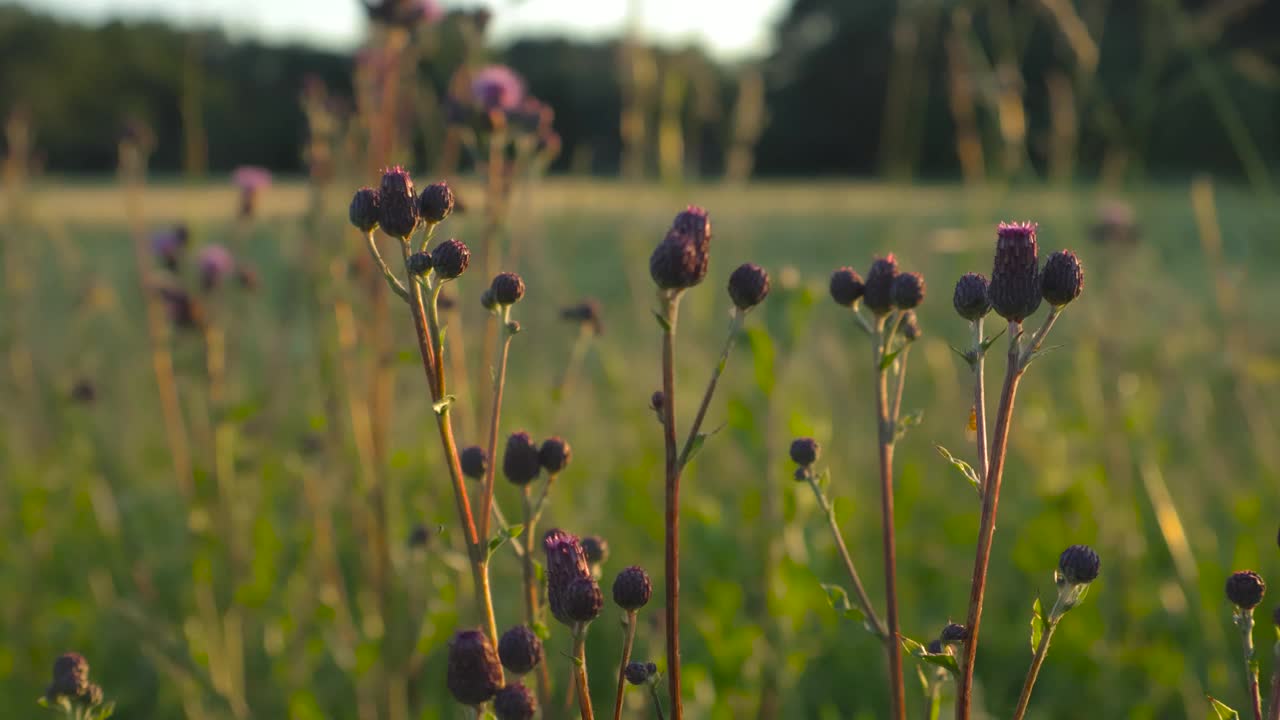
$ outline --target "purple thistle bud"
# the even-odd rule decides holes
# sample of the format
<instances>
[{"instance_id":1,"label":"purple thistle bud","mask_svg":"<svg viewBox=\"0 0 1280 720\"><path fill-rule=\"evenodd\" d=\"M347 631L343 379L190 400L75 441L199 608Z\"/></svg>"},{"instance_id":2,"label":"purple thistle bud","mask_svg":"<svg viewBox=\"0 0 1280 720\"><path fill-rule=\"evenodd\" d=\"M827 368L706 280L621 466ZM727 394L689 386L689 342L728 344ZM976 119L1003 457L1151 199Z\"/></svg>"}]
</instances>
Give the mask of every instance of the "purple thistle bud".
<instances>
[{"instance_id":1,"label":"purple thistle bud","mask_svg":"<svg viewBox=\"0 0 1280 720\"><path fill-rule=\"evenodd\" d=\"M624 672L627 682L635 686L644 685L656 671L656 666L652 663L631 662L627 666Z\"/></svg>"},{"instance_id":2,"label":"purple thistle bud","mask_svg":"<svg viewBox=\"0 0 1280 720\"><path fill-rule=\"evenodd\" d=\"M705 209L697 206L690 205L674 217L671 229L679 233L693 237L700 253L706 256L709 252L709 247L712 237L712 229L709 215Z\"/></svg>"},{"instance_id":3,"label":"purple thistle bud","mask_svg":"<svg viewBox=\"0 0 1280 720\"><path fill-rule=\"evenodd\" d=\"M363 187L355 192L349 208L349 219L352 225L362 232L368 233L378 226L380 215L380 202L378 192L370 187Z\"/></svg>"},{"instance_id":4,"label":"purple thistle bud","mask_svg":"<svg viewBox=\"0 0 1280 720\"><path fill-rule=\"evenodd\" d=\"M1265 583L1260 575L1253 571L1246 570L1233 573L1226 582L1226 594L1229 600L1238 607L1245 610L1252 610L1260 604L1265 594Z\"/></svg>"},{"instance_id":5,"label":"purple thistle bud","mask_svg":"<svg viewBox=\"0 0 1280 720\"><path fill-rule=\"evenodd\" d=\"M544 441L538 451L538 462L549 474L556 475L563 471L572 460L572 450L570 445L562 438L555 436Z\"/></svg>"},{"instance_id":6,"label":"purple thistle bud","mask_svg":"<svg viewBox=\"0 0 1280 720\"><path fill-rule=\"evenodd\" d=\"M770 290L770 282L768 274L763 268L752 263L745 263L737 268L730 276L728 284L728 291L735 306L741 310L749 310L763 301L767 296Z\"/></svg>"},{"instance_id":7,"label":"purple thistle bud","mask_svg":"<svg viewBox=\"0 0 1280 720\"><path fill-rule=\"evenodd\" d=\"M977 273L967 273L958 280L955 287L953 298L953 305L958 314L966 320L975 321L984 317L991 309L988 293L989 282L985 276Z\"/></svg>"},{"instance_id":8,"label":"purple thistle bud","mask_svg":"<svg viewBox=\"0 0 1280 720\"><path fill-rule=\"evenodd\" d=\"M572 625L590 603L589 592L578 588L576 597L570 592L576 582L583 581L594 584L586 557L577 537L558 529L547 531L543 542L547 558L546 568L548 605L554 617L566 625ZM570 599L577 601L576 605L571 606ZM570 613L571 609L579 612Z\"/></svg>"},{"instance_id":9,"label":"purple thistle bud","mask_svg":"<svg viewBox=\"0 0 1280 720\"><path fill-rule=\"evenodd\" d=\"M964 642L968 639L968 631L965 625L955 623L950 623L945 626L940 635L940 640L947 645L952 645Z\"/></svg>"},{"instance_id":10,"label":"purple thistle bud","mask_svg":"<svg viewBox=\"0 0 1280 720\"><path fill-rule=\"evenodd\" d=\"M650 270L652 278L659 288L666 290L683 290L693 287L702 282L708 270L709 257L706 253L700 252L697 238L690 234L683 233L673 228L655 249L650 258Z\"/></svg>"},{"instance_id":11,"label":"purple thistle bud","mask_svg":"<svg viewBox=\"0 0 1280 720\"><path fill-rule=\"evenodd\" d=\"M638 566L631 566L621 571L616 577L612 589L614 602L623 609L630 612L638 611L648 603L652 595L652 585L649 577L644 569Z\"/></svg>"},{"instance_id":12,"label":"purple thistle bud","mask_svg":"<svg viewBox=\"0 0 1280 720\"><path fill-rule=\"evenodd\" d=\"M832 298L839 305L850 307L863 297L865 289L862 279L856 271L848 267L843 267L833 272L830 280L829 291Z\"/></svg>"},{"instance_id":13,"label":"purple thistle bud","mask_svg":"<svg viewBox=\"0 0 1280 720\"><path fill-rule=\"evenodd\" d=\"M218 244L211 244L203 247L198 255L198 266L202 290L208 292L217 288L225 279L234 273L236 266L235 258L225 246Z\"/></svg>"},{"instance_id":14,"label":"purple thistle bud","mask_svg":"<svg viewBox=\"0 0 1280 720\"><path fill-rule=\"evenodd\" d=\"M1037 231L1038 226L1034 223L999 223L997 231L997 244L988 294L993 310L1007 321L1020 323L1036 311L1042 300L1038 262Z\"/></svg>"},{"instance_id":15,"label":"purple thistle bud","mask_svg":"<svg viewBox=\"0 0 1280 720\"><path fill-rule=\"evenodd\" d=\"M491 699L502 685L502 671L497 654L486 636L478 630L463 630L457 632L449 643L446 683L449 690L458 702L471 706L479 705Z\"/></svg>"},{"instance_id":16,"label":"purple thistle bud","mask_svg":"<svg viewBox=\"0 0 1280 720\"><path fill-rule=\"evenodd\" d=\"M416 277L425 276L432 268L432 254L420 251L412 253L408 259L406 267L409 274Z\"/></svg>"},{"instance_id":17,"label":"purple thistle bud","mask_svg":"<svg viewBox=\"0 0 1280 720\"><path fill-rule=\"evenodd\" d=\"M494 699L493 710L498 720L532 720L537 712L538 706L533 692L521 683L512 683L499 690Z\"/></svg>"},{"instance_id":18,"label":"purple thistle bud","mask_svg":"<svg viewBox=\"0 0 1280 720\"><path fill-rule=\"evenodd\" d=\"M603 596L598 584L593 578L576 578L570 584L564 597L563 608L566 615L572 622L580 623L591 622L598 617L603 607Z\"/></svg>"},{"instance_id":19,"label":"purple thistle bud","mask_svg":"<svg viewBox=\"0 0 1280 720\"><path fill-rule=\"evenodd\" d=\"M446 182L440 181L429 185L423 190L419 199L419 212L422 219L429 223L440 223L451 214L455 205L455 199L453 191Z\"/></svg>"},{"instance_id":20,"label":"purple thistle bud","mask_svg":"<svg viewBox=\"0 0 1280 720\"><path fill-rule=\"evenodd\" d=\"M499 640L498 653L504 668L517 675L523 675L532 671L541 661L543 657L543 646L539 637L528 627L524 625L517 625L506 631Z\"/></svg>"},{"instance_id":21,"label":"purple thistle bud","mask_svg":"<svg viewBox=\"0 0 1280 720\"><path fill-rule=\"evenodd\" d=\"M598 535L584 536L580 542L589 565L595 566L603 564L607 560L609 553L609 549L607 541L602 537Z\"/></svg>"},{"instance_id":22,"label":"purple thistle bud","mask_svg":"<svg viewBox=\"0 0 1280 720\"><path fill-rule=\"evenodd\" d=\"M400 166L395 166L384 171L378 192L379 208L379 225L386 234L398 238L405 238L413 234L418 225L419 219L418 203L410 174Z\"/></svg>"},{"instance_id":23,"label":"purple thistle bud","mask_svg":"<svg viewBox=\"0 0 1280 720\"><path fill-rule=\"evenodd\" d=\"M520 104L524 96L524 83L518 74L508 67L501 65L490 65L479 70L472 76L471 89L473 102L486 110L513 110Z\"/></svg>"},{"instance_id":24,"label":"purple thistle bud","mask_svg":"<svg viewBox=\"0 0 1280 720\"><path fill-rule=\"evenodd\" d=\"M1066 582L1074 585L1091 583L1098 577L1100 566L1100 559L1096 552L1087 545L1074 545L1069 547L1061 553L1059 563L1059 571Z\"/></svg>"},{"instance_id":25,"label":"purple thistle bud","mask_svg":"<svg viewBox=\"0 0 1280 720\"><path fill-rule=\"evenodd\" d=\"M1084 283L1084 276L1081 264L1077 256L1069 250L1062 250L1051 254L1045 263L1041 278L1041 286L1043 298L1055 307L1065 306L1081 294Z\"/></svg>"},{"instance_id":26,"label":"purple thistle bud","mask_svg":"<svg viewBox=\"0 0 1280 720\"><path fill-rule=\"evenodd\" d=\"M893 284L899 273L895 256L891 253L884 258L875 259L868 273L864 288L864 301L867 307L876 315L883 315L888 313L893 307L892 288Z\"/></svg>"},{"instance_id":27,"label":"purple thistle bud","mask_svg":"<svg viewBox=\"0 0 1280 720\"><path fill-rule=\"evenodd\" d=\"M507 442L503 458L503 474L512 483L518 485L525 485L532 481L539 475L541 468L538 448L533 442L528 432L520 431L510 435Z\"/></svg>"},{"instance_id":28,"label":"purple thistle bud","mask_svg":"<svg viewBox=\"0 0 1280 720\"><path fill-rule=\"evenodd\" d=\"M924 279L920 273L903 273L894 278L891 288L891 296L894 305L903 310L910 310L919 306L925 297L926 287Z\"/></svg>"},{"instance_id":29,"label":"purple thistle bud","mask_svg":"<svg viewBox=\"0 0 1280 720\"><path fill-rule=\"evenodd\" d=\"M650 408L661 415L664 408L665 402L665 394L660 390L652 393L650 401Z\"/></svg>"},{"instance_id":30,"label":"purple thistle bud","mask_svg":"<svg viewBox=\"0 0 1280 720\"><path fill-rule=\"evenodd\" d=\"M433 266L438 276L446 280L455 279L465 272L469 264L470 254L469 248L463 243L455 238L443 242L432 251L432 260Z\"/></svg>"},{"instance_id":31,"label":"purple thistle bud","mask_svg":"<svg viewBox=\"0 0 1280 720\"><path fill-rule=\"evenodd\" d=\"M802 467L806 467L815 463L819 456L820 452L820 446L814 438L803 437L794 439L790 447L790 457L796 464Z\"/></svg>"},{"instance_id":32,"label":"purple thistle bud","mask_svg":"<svg viewBox=\"0 0 1280 720\"><path fill-rule=\"evenodd\" d=\"M461 451L459 458L462 471L465 476L476 480L484 479L488 466L488 458L485 450L479 446L473 444Z\"/></svg>"},{"instance_id":33,"label":"purple thistle bud","mask_svg":"<svg viewBox=\"0 0 1280 720\"><path fill-rule=\"evenodd\" d=\"M85 695L90 685L89 680L90 667L86 659L78 653L72 652L67 652L58 657L54 663L51 683L46 691L46 697L51 701L59 697L64 697L70 699L79 698Z\"/></svg>"},{"instance_id":34,"label":"purple thistle bud","mask_svg":"<svg viewBox=\"0 0 1280 720\"><path fill-rule=\"evenodd\" d=\"M493 278L491 285L494 301L501 306L509 306L519 301L525 293L525 285L522 279L518 274L510 272L503 272Z\"/></svg>"}]
</instances>

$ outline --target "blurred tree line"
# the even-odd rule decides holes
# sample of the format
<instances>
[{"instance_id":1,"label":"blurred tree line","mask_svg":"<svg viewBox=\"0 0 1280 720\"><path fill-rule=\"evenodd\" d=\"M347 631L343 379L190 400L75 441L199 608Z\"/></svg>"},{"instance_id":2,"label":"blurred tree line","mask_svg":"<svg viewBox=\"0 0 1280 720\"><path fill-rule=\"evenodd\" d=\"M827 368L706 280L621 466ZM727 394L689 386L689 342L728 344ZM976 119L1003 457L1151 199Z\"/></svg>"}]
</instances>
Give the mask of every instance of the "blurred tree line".
<instances>
[{"instance_id":1,"label":"blurred tree line","mask_svg":"<svg viewBox=\"0 0 1280 720\"><path fill-rule=\"evenodd\" d=\"M551 38L518 40L494 54L527 77L530 91L554 107L564 148L556 170L608 174L717 176L842 174L982 178L1108 176L1116 179L1211 169L1264 183L1280 156L1280 3L1257 0L795 0L777 26L774 52L755 63L718 64L697 49L659 50L626 38L588 43ZM56 172L107 172L114 167L117 136L130 119L144 120L156 133L155 168L223 171L240 164L258 164L283 172L302 172L306 122L298 99L306 77L318 77L336 98L351 96L353 57L313 48L233 41L218 32L181 30L161 23L112 23L91 27L4 5L0 10L0 113L27 112L46 169ZM442 96L461 54L445 20L420 67L420 79Z\"/></svg>"}]
</instances>

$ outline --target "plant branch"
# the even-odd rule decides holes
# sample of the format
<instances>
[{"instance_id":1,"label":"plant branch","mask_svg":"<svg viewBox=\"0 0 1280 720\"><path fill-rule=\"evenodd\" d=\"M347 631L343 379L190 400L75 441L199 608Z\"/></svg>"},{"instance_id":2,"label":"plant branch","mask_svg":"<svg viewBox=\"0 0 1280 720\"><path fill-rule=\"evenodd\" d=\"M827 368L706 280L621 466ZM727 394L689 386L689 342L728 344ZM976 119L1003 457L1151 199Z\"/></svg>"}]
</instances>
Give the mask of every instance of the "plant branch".
<instances>
[{"instance_id":1,"label":"plant branch","mask_svg":"<svg viewBox=\"0 0 1280 720\"><path fill-rule=\"evenodd\" d=\"M489 426L487 455L490 460L487 464L483 493L480 527L480 537L488 539L489 521L492 506L497 462L496 459L497 441L510 345L515 333L510 330L510 306L503 306L502 311L502 320L497 329L504 337L501 348L497 370L495 377Z\"/></svg>"},{"instance_id":2,"label":"plant branch","mask_svg":"<svg viewBox=\"0 0 1280 720\"><path fill-rule=\"evenodd\" d=\"M985 404L985 378L984 319L980 317L971 323L972 331L972 359L971 364L974 376L974 392L973 409L975 422L978 470L978 477L984 485L989 465L987 438L987 426Z\"/></svg>"},{"instance_id":3,"label":"plant branch","mask_svg":"<svg viewBox=\"0 0 1280 720\"><path fill-rule=\"evenodd\" d=\"M1057 626L1057 620L1050 620L1044 629L1039 642L1033 656L1032 662L1028 670L1012 720L1022 720L1027 710L1030 698L1040 670L1046 657L1051 638ZM1057 612L1056 606L1051 617Z\"/></svg>"},{"instance_id":4,"label":"plant branch","mask_svg":"<svg viewBox=\"0 0 1280 720\"><path fill-rule=\"evenodd\" d=\"M383 259L377 246L374 231L365 232L365 238L371 257L383 275L390 289L403 300L410 301L410 293L390 269Z\"/></svg>"},{"instance_id":5,"label":"plant branch","mask_svg":"<svg viewBox=\"0 0 1280 720\"><path fill-rule=\"evenodd\" d=\"M595 720L590 696L585 657L585 640L589 623L578 623L574 629L573 662L581 720Z\"/></svg>"},{"instance_id":6,"label":"plant branch","mask_svg":"<svg viewBox=\"0 0 1280 720\"><path fill-rule=\"evenodd\" d=\"M887 369L882 366L893 331L885 333L886 317L879 316L872 337L874 371L876 375L875 394L878 436L878 451L881 492L882 535L887 613L886 633L883 639L888 657L892 717L898 720L905 720L905 699L897 606L896 567L892 465L896 429L891 424L887 394ZM894 329L902 318L900 313Z\"/></svg>"},{"instance_id":7,"label":"plant branch","mask_svg":"<svg viewBox=\"0 0 1280 720\"><path fill-rule=\"evenodd\" d=\"M745 314L742 310L735 307L727 336L720 357L709 381L679 458L679 465L681 469L687 464L696 447L698 435L719 379L725 369L729 355L745 320Z\"/></svg>"},{"instance_id":8,"label":"plant branch","mask_svg":"<svg viewBox=\"0 0 1280 720\"><path fill-rule=\"evenodd\" d=\"M662 367L664 400L663 405L664 420L663 427L665 450L665 628L672 720L682 720L681 681L681 665L679 639L679 488L681 469L677 455L675 417L676 404L674 374L675 338L680 292L664 292L662 296L663 337Z\"/></svg>"},{"instance_id":9,"label":"plant branch","mask_svg":"<svg viewBox=\"0 0 1280 720\"><path fill-rule=\"evenodd\" d=\"M858 603L876 635L882 638L886 637L885 627L876 613L861 581L853 561L848 551L836 519L833 506L824 495L815 478L811 473L808 482L813 491L818 502L826 517L838 549L851 580Z\"/></svg>"},{"instance_id":10,"label":"plant branch","mask_svg":"<svg viewBox=\"0 0 1280 720\"><path fill-rule=\"evenodd\" d=\"M1243 655L1250 705L1254 720L1262 720L1262 707L1260 693L1258 667L1256 663L1253 639L1254 618L1252 609L1238 609L1235 614L1235 620L1241 632Z\"/></svg>"},{"instance_id":11,"label":"plant branch","mask_svg":"<svg viewBox=\"0 0 1280 720\"><path fill-rule=\"evenodd\" d=\"M636 629L636 612L632 610L627 612L625 634L618 676L613 718L617 720L621 720L626 680L625 671L630 660Z\"/></svg>"}]
</instances>

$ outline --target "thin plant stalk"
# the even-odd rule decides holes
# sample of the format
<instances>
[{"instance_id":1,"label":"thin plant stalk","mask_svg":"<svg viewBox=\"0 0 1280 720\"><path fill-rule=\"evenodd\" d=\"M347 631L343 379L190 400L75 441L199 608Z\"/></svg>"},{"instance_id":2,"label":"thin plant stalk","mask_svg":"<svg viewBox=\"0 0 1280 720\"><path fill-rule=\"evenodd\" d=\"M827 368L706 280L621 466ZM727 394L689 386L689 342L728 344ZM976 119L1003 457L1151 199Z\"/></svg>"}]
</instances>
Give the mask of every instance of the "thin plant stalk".
<instances>
[{"instance_id":1,"label":"thin plant stalk","mask_svg":"<svg viewBox=\"0 0 1280 720\"><path fill-rule=\"evenodd\" d=\"M681 469L677 454L675 416L676 405L674 375L675 339L680 292L663 294L663 339L662 362L663 386L663 424L665 451L665 629L669 680L668 685L673 720L682 720L681 681L681 664L679 638L679 488Z\"/></svg>"},{"instance_id":2,"label":"thin plant stalk","mask_svg":"<svg viewBox=\"0 0 1280 720\"><path fill-rule=\"evenodd\" d=\"M678 465L681 470L685 466L696 449L700 430L719 379L725 369L729 355L745 320L745 312L739 308L735 307L727 336L718 361L706 388L687 438L679 457Z\"/></svg>"},{"instance_id":3,"label":"thin plant stalk","mask_svg":"<svg viewBox=\"0 0 1280 720\"><path fill-rule=\"evenodd\" d=\"M1028 708L1031 695L1040 670L1046 657L1051 638L1057 626L1057 622L1049 622L1042 634L1026 676L1012 720L1022 720Z\"/></svg>"},{"instance_id":4,"label":"thin plant stalk","mask_svg":"<svg viewBox=\"0 0 1280 720\"><path fill-rule=\"evenodd\" d=\"M1267 715L1267 720L1280 720L1280 639L1276 643L1274 668L1271 680L1269 708Z\"/></svg>"},{"instance_id":5,"label":"thin plant stalk","mask_svg":"<svg viewBox=\"0 0 1280 720\"><path fill-rule=\"evenodd\" d=\"M887 395L888 368L882 367L884 357L901 317L901 312L892 329L886 334L886 316L878 317L873 332L873 358L877 375L875 389L878 435L878 451L881 492L882 540L885 580L887 628L883 637L888 658L892 717L905 720L905 700L897 603L895 542L892 464L897 418L890 415L890 408Z\"/></svg>"},{"instance_id":6,"label":"thin plant stalk","mask_svg":"<svg viewBox=\"0 0 1280 720\"><path fill-rule=\"evenodd\" d=\"M807 480L827 520L838 549L844 563L854 589L854 594L858 604L877 636L884 638L887 633L884 625L876 613L849 553L836 519L833 506L826 497L818 483L818 478L811 474Z\"/></svg>"},{"instance_id":7,"label":"thin plant stalk","mask_svg":"<svg viewBox=\"0 0 1280 720\"><path fill-rule=\"evenodd\" d=\"M579 623L574 629L573 661L575 684L578 689L577 694L580 712L581 720L595 720L590 696L585 657L585 645L588 623Z\"/></svg>"},{"instance_id":8,"label":"thin plant stalk","mask_svg":"<svg viewBox=\"0 0 1280 720\"><path fill-rule=\"evenodd\" d=\"M1244 665L1246 674L1248 695L1254 720L1262 720L1263 716L1260 693L1258 665L1255 660L1255 652L1253 638L1254 618L1252 609L1238 609L1236 613L1235 621L1241 632ZM1274 695L1271 703L1275 704Z\"/></svg>"},{"instance_id":9,"label":"thin plant stalk","mask_svg":"<svg viewBox=\"0 0 1280 720\"><path fill-rule=\"evenodd\" d=\"M972 329L972 365L974 376L974 399L973 403L978 468L977 469L978 477L985 483L988 467L987 427L985 403L985 352L983 348L984 319L980 317L971 323Z\"/></svg>"},{"instance_id":10,"label":"thin plant stalk","mask_svg":"<svg viewBox=\"0 0 1280 720\"><path fill-rule=\"evenodd\" d=\"M522 563L526 624L532 629L538 621L540 610L539 586L534 565L536 516L530 488L527 484L522 487L522 501L525 527L523 535L517 542L523 542L524 550L521 559ZM539 707L550 708L551 690L549 672L546 661L537 665L537 690ZM554 476L550 476L545 484L549 486Z\"/></svg>"},{"instance_id":11,"label":"thin plant stalk","mask_svg":"<svg viewBox=\"0 0 1280 720\"><path fill-rule=\"evenodd\" d=\"M492 406L488 431L487 457L491 459L487 464L481 509L479 534L483 539L488 537L496 473L497 441L508 360L511 341L515 334L510 327L510 306L502 306L502 316L497 332L504 336L500 352L498 366L495 376L492 397Z\"/></svg>"},{"instance_id":12,"label":"thin plant stalk","mask_svg":"<svg viewBox=\"0 0 1280 720\"><path fill-rule=\"evenodd\" d=\"M617 720L621 719L626 681L625 672L631 656L636 631L637 613L633 610L627 612L626 621L626 626L618 676L613 718Z\"/></svg>"}]
</instances>

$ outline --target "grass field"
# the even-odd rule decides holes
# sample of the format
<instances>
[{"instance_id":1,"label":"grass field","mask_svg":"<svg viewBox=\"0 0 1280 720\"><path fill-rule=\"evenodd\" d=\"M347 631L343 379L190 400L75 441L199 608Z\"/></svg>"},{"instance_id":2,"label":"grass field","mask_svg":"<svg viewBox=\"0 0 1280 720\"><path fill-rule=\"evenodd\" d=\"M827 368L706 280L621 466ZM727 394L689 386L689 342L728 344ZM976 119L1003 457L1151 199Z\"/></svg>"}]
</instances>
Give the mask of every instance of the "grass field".
<instances>
[{"instance_id":1,"label":"grass field","mask_svg":"<svg viewBox=\"0 0 1280 720\"><path fill-rule=\"evenodd\" d=\"M969 370L947 346L966 342L967 326L951 309L951 286L964 271L989 273L997 220L1038 220L1042 253L1072 247L1086 264L1086 289L1053 331L1058 348L1031 367L1017 405L979 656L978 701L992 717L1009 717L1030 658L1029 623L1036 594L1051 599L1058 552L1072 543L1090 543L1102 557L1102 577L1057 631L1029 718L1208 718L1207 692L1242 708L1244 677L1222 582L1243 566L1280 580L1276 508L1280 506L1280 323L1279 208L1268 198L1212 185L1171 185L1114 197L1085 189L983 189L831 184L659 187L559 180L515 198L508 267L523 274L529 290L513 314L525 330L514 340L501 431L564 436L575 452L542 525L607 537L612 551L605 577L635 562L662 576L662 437L647 401L661 381L648 256L675 212L691 201L709 209L716 229L709 280L683 300L677 369L683 424L715 363L731 306L723 284L733 266L754 260L773 274L774 290L733 352L707 424L718 428L684 480L684 640L686 704L692 718L754 717L763 686L778 683L782 718L882 718L886 712L883 654L874 638L830 609L819 583L843 583L843 570L812 494L792 480L786 445L800 433L820 439L847 541L877 606L883 606L870 357L860 331L826 295L828 273L890 251L929 282L903 406L924 415L898 446L897 513L903 632L922 641L965 613L980 504L968 484L933 450L935 442L968 459ZM171 339L197 483L190 498L173 478L121 190L108 183L37 185L8 207L0 279L0 708L4 717L27 717L59 651L81 650L123 718L236 718L241 700L255 718L363 718L383 687L401 687L412 718L468 717L444 689L444 644L459 624L457 594L472 591L408 313L391 302L390 340L378 355L376 282L348 276L346 262L364 251L346 219L349 187L332 189L324 218L309 217L305 185L273 186L253 226L236 226L233 189L164 185L144 197L147 232L178 220L190 223L194 243L225 242L257 266L260 288L222 293L212 310L227 334L227 397L218 423L211 414L201 335L178 330ZM457 387L460 442L481 442L475 409L483 315L477 299L488 283L479 261L450 289L461 305L447 315L451 348L463 347L471 383ZM390 498L388 605L367 598L365 513L372 473ZM597 708L611 706L621 634L611 605L590 633L587 654ZM558 318L560 308L589 296L602 302L606 334L590 344L561 401L552 397L579 331ZM1136 246L1095 243L1091 231L1099 205L1119 199L1132 204L1141 232ZM500 628L519 621L519 564L504 547L493 563ZM360 410L380 374L392 401L371 459L360 450ZM643 610L637 657L661 660L660 601ZM232 480L217 487L213 436L223 426L235 436ZM561 694L569 667L567 634L558 625L546 651ZM481 219L475 210L448 220L440 232L474 243ZM1258 630L1264 678L1272 671L1270 601ZM925 706L908 657L910 715L922 718ZM425 549L404 542L417 522L432 530ZM81 379L97 390L91 404L70 399ZM513 512L519 495L500 481L498 500ZM651 712L633 690L629 717ZM1004 369L999 353L989 364L989 387Z\"/></svg>"}]
</instances>

